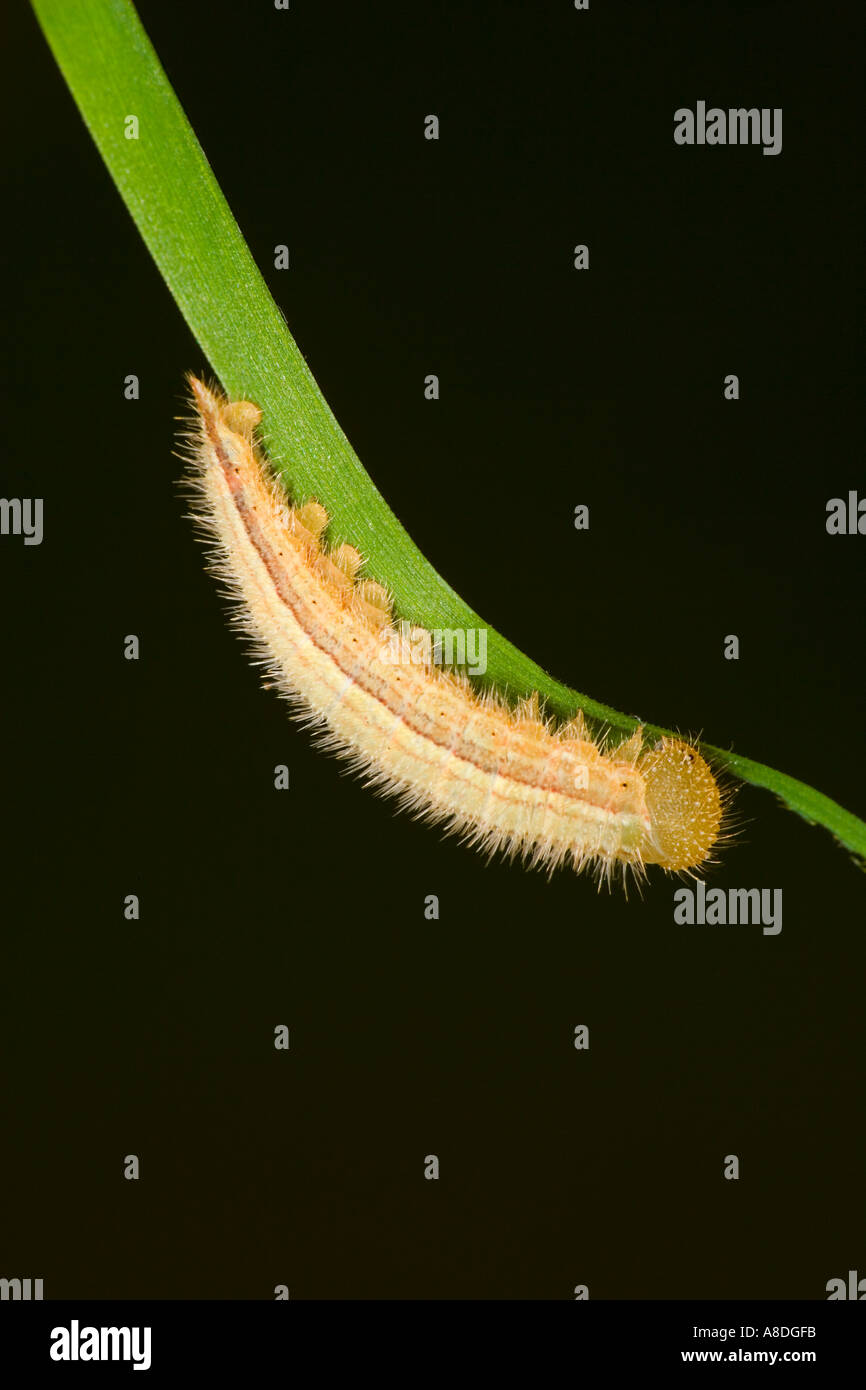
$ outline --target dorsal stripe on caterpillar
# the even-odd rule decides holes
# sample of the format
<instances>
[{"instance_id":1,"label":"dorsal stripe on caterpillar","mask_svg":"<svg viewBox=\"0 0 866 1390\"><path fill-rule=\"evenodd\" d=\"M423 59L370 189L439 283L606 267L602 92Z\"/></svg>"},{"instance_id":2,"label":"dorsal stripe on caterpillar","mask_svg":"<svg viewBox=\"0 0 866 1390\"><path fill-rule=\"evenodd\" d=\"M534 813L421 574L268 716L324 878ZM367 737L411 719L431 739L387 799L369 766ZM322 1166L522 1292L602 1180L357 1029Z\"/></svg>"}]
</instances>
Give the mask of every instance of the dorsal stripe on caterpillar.
<instances>
[{"instance_id":1,"label":"dorsal stripe on caterpillar","mask_svg":"<svg viewBox=\"0 0 866 1390\"><path fill-rule=\"evenodd\" d=\"M386 659L386 640L395 632L391 602L383 586L358 576L363 559L350 545L327 551L321 542L329 517L317 501L293 508L253 441L261 412L250 402L233 402L190 377L196 416L189 459L198 504L196 515L215 547L215 567L239 607L239 624L252 639L270 681L321 731L323 744L349 758L370 783L399 796L404 807L461 833L483 849L519 854L549 870L564 862L607 878L616 864L641 872L652 862L671 870L693 869L705 861L719 834L723 802L712 771L692 743L671 737L645 749L640 729L614 749L602 750L580 716L556 731L540 715L536 696L513 709L495 694L476 692L466 677L429 662L403 664Z\"/></svg>"}]
</instances>

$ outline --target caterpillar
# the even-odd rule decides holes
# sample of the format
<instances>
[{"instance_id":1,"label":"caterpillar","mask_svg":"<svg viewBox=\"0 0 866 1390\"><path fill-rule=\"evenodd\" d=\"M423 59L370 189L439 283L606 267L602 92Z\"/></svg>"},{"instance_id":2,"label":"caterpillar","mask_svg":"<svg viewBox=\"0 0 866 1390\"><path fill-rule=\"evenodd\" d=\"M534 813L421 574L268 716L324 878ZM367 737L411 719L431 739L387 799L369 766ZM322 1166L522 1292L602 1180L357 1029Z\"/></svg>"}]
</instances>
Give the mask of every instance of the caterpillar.
<instances>
[{"instance_id":1,"label":"caterpillar","mask_svg":"<svg viewBox=\"0 0 866 1390\"><path fill-rule=\"evenodd\" d=\"M195 520L211 546L211 565L236 608L234 622L250 640L267 679L317 733L320 745L345 757L372 787L398 796L401 807L462 836L486 852L500 851L551 871L561 865L595 872L601 884L618 868L642 877L651 863L671 872L694 871L708 860L720 836L724 796L708 763L689 740L668 736L647 747L641 726L616 746L603 748L581 714L558 728L542 715L537 694L512 708L497 693L476 690L463 672L444 669L429 658L402 664L389 657L388 640L396 630L391 598L383 585L362 576L363 557L351 544L325 548L328 513L316 500L294 507L255 441L262 411L250 401L233 401L189 375L194 413L185 454ZM430 635L412 627L413 639Z\"/></svg>"}]
</instances>

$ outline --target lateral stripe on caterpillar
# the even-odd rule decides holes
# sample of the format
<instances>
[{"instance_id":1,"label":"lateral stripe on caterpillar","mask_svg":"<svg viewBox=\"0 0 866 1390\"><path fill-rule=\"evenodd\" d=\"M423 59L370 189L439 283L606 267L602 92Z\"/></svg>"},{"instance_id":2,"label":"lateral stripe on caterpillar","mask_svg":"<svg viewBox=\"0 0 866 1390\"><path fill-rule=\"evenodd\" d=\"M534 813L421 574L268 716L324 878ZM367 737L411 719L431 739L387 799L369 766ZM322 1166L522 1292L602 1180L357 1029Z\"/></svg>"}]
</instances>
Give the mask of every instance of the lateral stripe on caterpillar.
<instances>
[{"instance_id":1,"label":"lateral stripe on caterpillar","mask_svg":"<svg viewBox=\"0 0 866 1390\"><path fill-rule=\"evenodd\" d=\"M369 783L399 796L403 807L458 832L482 849L523 855L532 865L590 867L606 880L617 864L641 874L651 862L671 871L695 869L707 860L722 825L722 795L711 770L693 744L671 737L646 750L640 728L617 747L602 751L581 715L557 730L541 717L536 696L512 709L493 693L477 694L466 677L431 664L394 664L385 654L394 623L390 599L383 586L358 576L363 557L348 544L327 553L321 539L329 518L317 501L293 508L253 441L262 414L252 402L232 402L190 376L196 418L188 455L197 503L194 515L215 545L214 569L239 607L235 622L251 639L271 681L322 734L321 744L348 757Z\"/></svg>"}]
</instances>

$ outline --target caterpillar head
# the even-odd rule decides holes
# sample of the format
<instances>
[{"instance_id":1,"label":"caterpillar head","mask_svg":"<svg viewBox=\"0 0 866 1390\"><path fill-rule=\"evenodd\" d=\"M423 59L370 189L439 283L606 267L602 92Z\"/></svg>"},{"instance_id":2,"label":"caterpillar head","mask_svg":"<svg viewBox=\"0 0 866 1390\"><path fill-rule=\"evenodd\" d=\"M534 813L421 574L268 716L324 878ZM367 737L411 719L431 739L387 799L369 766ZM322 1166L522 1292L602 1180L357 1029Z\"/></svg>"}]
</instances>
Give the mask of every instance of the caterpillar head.
<instances>
[{"instance_id":1,"label":"caterpillar head","mask_svg":"<svg viewBox=\"0 0 866 1390\"><path fill-rule=\"evenodd\" d=\"M645 782L646 805L652 829L650 842L642 855L644 863L657 863L670 872L694 869L706 861L719 835L723 809L722 795L712 770L694 746L682 740L666 737L641 757L638 767Z\"/></svg>"}]
</instances>

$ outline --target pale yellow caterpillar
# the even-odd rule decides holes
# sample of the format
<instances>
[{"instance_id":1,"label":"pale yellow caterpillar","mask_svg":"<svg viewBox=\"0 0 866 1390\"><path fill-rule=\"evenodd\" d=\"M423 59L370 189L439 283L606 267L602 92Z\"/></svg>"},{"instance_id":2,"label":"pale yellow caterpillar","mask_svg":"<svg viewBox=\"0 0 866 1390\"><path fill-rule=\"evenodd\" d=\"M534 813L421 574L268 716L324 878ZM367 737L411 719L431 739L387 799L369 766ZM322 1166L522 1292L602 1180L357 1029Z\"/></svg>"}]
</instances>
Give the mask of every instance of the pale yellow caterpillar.
<instances>
[{"instance_id":1,"label":"pale yellow caterpillar","mask_svg":"<svg viewBox=\"0 0 866 1390\"><path fill-rule=\"evenodd\" d=\"M428 662L400 664L389 659L385 640L395 624L388 594L378 583L358 577L363 557L349 544L327 552L320 541L329 517L316 501L294 508L253 441L262 413L251 401L232 402L190 377L196 414L189 455L197 517L214 547L214 568L239 607L238 623L252 640L269 679L323 735L323 745L349 757L370 783L399 796L402 806L465 836L482 849L523 855L531 865L589 867L607 880L617 864L641 873L653 863L671 871L692 870L705 863L721 831L722 795L710 767L691 743L671 737L645 749L641 728L616 748L602 750L580 715L558 730L540 717L537 696L512 709L493 693L478 694L465 676Z\"/></svg>"}]
</instances>

